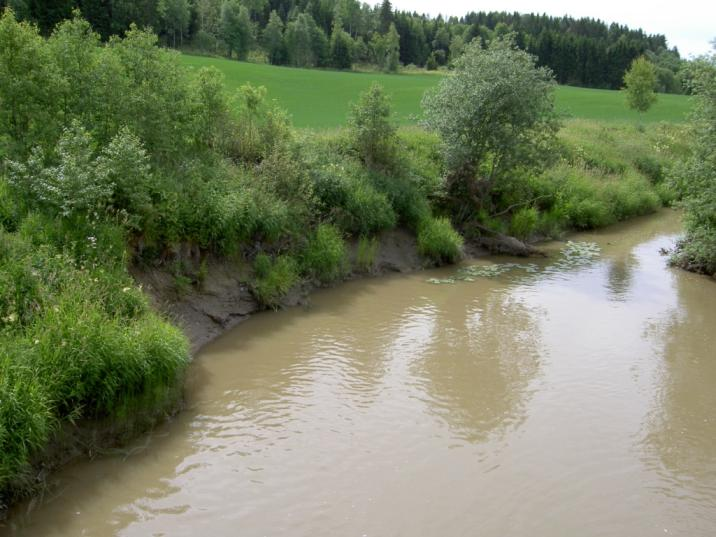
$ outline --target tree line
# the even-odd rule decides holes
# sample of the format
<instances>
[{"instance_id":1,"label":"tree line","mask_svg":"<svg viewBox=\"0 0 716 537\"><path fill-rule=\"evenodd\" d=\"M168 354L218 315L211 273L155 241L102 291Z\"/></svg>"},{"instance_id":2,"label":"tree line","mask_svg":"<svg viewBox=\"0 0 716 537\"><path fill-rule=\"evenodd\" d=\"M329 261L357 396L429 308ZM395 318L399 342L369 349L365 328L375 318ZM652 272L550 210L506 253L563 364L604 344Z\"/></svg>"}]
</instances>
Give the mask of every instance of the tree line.
<instances>
[{"instance_id":1,"label":"tree line","mask_svg":"<svg viewBox=\"0 0 716 537\"><path fill-rule=\"evenodd\" d=\"M517 46L538 57L538 65L550 67L559 83L589 87L616 89L621 88L623 75L636 57L645 56L656 66L658 91L677 93L683 90L682 75L684 62L676 48L670 48L664 35L653 35L618 24L608 24L596 19L499 12L472 12L462 17L445 18L394 10L389 0L373 6L353 0L63 0L50 3L38 0L1 0L0 5L5 4L13 9L18 18L35 22L43 33L48 34L59 21L70 17L73 9L78 9L103 39L124 34L132 23L155 30L167 46L188 47L204 52L242 59L303 67L351 68L354 64L371 64L387 71L396 71L400 64L430 69L450 67L468 44L477 39L484 48L496 38L514 32Z\"/></svg>"}]
</instances>

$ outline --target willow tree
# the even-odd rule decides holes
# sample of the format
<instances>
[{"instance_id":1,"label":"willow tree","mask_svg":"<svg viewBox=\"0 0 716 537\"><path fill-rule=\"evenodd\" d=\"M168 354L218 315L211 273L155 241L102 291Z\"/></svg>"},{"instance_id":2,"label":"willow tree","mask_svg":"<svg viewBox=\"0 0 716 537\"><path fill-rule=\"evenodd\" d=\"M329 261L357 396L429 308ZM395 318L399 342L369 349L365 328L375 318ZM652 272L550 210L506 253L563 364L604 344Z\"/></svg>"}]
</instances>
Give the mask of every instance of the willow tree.
<instances>
[{"instance_id":1,"label":"willow tree","mask_svg":"<svg viewBox=\"0 0 716 537\"><path fill-rule=\"evenodd\" d=\"M422 102L427 126L442 137L442 150L446 165L447 193L456 215L463 220L474 219L477 213L492 214L496 208L493 195L503 182L546 165L549 154L548 149L558 129L558 122L554 108L553 93L555 84L551 71L545 67L537 67L535 57L517 48L510 36L494 40L486 50L476 42L468 44L463 55L456 60L453 74L443 79L437 88L427 93Z\"/></svg>"}]
</instances>

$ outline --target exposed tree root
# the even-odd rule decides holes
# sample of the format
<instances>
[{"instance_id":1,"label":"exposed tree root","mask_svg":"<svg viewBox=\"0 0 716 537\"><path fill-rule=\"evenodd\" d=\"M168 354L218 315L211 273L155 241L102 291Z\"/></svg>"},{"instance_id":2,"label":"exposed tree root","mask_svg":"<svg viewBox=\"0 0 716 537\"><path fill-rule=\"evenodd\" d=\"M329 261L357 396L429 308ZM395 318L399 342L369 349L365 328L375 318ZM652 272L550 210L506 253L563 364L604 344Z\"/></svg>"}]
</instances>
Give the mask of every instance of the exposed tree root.
<instances>
[{"instance_id":1,"label":"exposed tree root","mask_svg":"<svg viewBox=\"0 0 716 537\"><path fill-rule=\"evenodd\" d=\"M503 254L521 257L547 257L546 253L528 244L513 237L495 231L476 223L470 225L480 231L480 235L473 240L476 244L495 254Z\"/></svg>"}]
</instances>

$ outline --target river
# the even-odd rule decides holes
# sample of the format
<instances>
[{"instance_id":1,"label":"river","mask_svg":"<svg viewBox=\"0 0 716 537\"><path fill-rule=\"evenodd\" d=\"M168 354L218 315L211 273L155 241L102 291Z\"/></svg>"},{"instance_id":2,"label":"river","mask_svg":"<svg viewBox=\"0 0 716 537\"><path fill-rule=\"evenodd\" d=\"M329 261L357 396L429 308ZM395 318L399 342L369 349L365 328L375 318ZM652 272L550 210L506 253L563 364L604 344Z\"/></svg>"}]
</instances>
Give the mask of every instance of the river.
<instances>
[{"instance_id":1,"label":"river","mask_svg":"<svg viewBox=\"0 0 716 537\"><path fill-rule=\"evenodd\" d=\"M545 260L482 259L457 267L357 281L313 294L308 307L255 316L204 349L190 368L185 411L126 449L69 466L52 477L52 487L44 497L17 507L0 533L15 536L450 536L716 536L716 281L668 267L659 249L672 246L680 229L678 213L665 212L598 232L573 235L572 242L545 245L552 255Z\"/></svg>"}]
</instances>

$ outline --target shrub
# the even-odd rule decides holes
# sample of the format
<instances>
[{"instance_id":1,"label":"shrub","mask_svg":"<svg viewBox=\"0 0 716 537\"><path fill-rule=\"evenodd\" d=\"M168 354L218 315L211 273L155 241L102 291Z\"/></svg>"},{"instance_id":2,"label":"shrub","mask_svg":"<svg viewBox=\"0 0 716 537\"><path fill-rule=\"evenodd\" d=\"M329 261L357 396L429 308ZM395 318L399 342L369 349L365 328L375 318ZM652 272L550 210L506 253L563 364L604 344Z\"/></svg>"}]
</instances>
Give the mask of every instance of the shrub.
<instances>
[{"instance_id":1,"label":"shrub","mask_svg":"<svg viewBox=\"0 0 716 537\"><path fill-rule=\"evenodd\" d=\"M563 205L559 206L561 211L563 211L571 227L575 229L592 229L605 226L614 223L615 220L606 203L598 199L590 198L577 199L566 200Z\"/></svg>"},{"instance_id":2,"label":"shrub","mask_svg":"<svg viewBox=\"0 0 716 537\"><path fill-rule=\"evenodd\" d=\"M286 148L278 147L262 161L257 170L257 179L262 189L276 197L290 203L289 207L297 218L303 218L313 211L316 202L314 194L314 186L306 170L305 164L297 153Z\"/></svg>"},{"instance_id":3,"label":"shrub","mask_svg":"<svg viewBox=\"0 0 716 537\"><path fill-rule=\"evenodd\" d=\"M675 251L672 257L672 262L685 269L696 272L707 274L716 274L716 228L708 227L702 223L689 223L691 216L687 214L686 221L688 233L685 239L679 242Z\"/></svg>"},{"instance_id":4,"label":"shrub","mask_svg":"<svg viewBox=\"0 0 716 537\"><path fill-rule=\"evenodd\" d=\"M620 221L630 217L648 214L658 209L661 205L658 195L652 190L648 181L636 174L630 174L617 180L604 188L602 196L610 207L610 213L614 216L616 220Z\"/></svg>"},{"instance_id":5,"label":"shrub","mask_svg":"<svg viewBox=\"0 0 716 537\"><path fill-rule=\"evenodd\" d=\"M5 500L30 486L30 461L38 455L62 423L88 418L131 418L144 411L154 412L165 408L170 394L174 394L189 358L187 342L183 334L150 311L146 298L134 284L121 263L106 264L93 268L69 255L70 249L63 253L50 242L64 235L64 231L52 236L39 218L30 216L24 221L18 233L0 232L0 496ZM33 243L25 235L36 227L32 239L50 238L46 244Z\"/></svg>"},{"instance_id":6,"label":"shrub","mask_svg":"<svg viewBox=\"0 0 716 537\"><path fill-rule=\"evenodd\" d=\"M461 257L463 241L462 237L456 232L447 218L428 218L419 225L417 238L419 251L422 255L426 256L439 263L445 262L452 263L456 261Z\"/></svg>"},{"instance_id":7,"label":"shrub","mask_svg":"<svg viewBox=\"0 0 716 537\"><path fill-rule=\"evenodd\" d=\"M372 177L372 181L380 191L385 193L398 220L412 229L417 230L418 223L430 216L430 205L426 196L421 190L421 185L413 176L395 175L390 176L375 173ZM393 227L397 222L388 227Z\"/></svg>"},{"instance_id":8,"label":"shrub","mask_svg":"<svg viewBox=\"0 0 716 537\"><path fill-rule=\"evenodd\" d=\"M709 274L716 274L716 128L716 45L711 55L700 58L691 63L689 68L695 100L694 111L690 120L690 141L694 152L674 169L674 182L680 190L686 212L685 224L686 230L686 237L674 259L684 267Z\"/></svg>"},{"instance_id":9,"label":"shrub","mask_svg":"<svg viewBox=\"0 0 716 537\"><path fill-rule=\"evenodd\" d=\"M390 167L394 164L397 150L397 144L396 128L391 121L391 109L389 100L382 87L376 82L371 87L359 97L358 103L352 106L349 121L349 132L353 146L364 163L370 168L380 167L378 168Z\"/></svg>"},{"instance_id":10,"label":"shrub","mask_svg":"<svg viewBox=\"0 0 716 537\"><path fill-rule=\"evenodd\" d=\"M0 227L8 231L14 231L19 224L22 211L22 199L18 196L13 196L9 184L0 176Z\"/></svg>"},{"instance_id":11,"label":"shrub","mask_svg":"<svg viewBox=\"0 0 716 537\"><path fill-rule=\"evenodd\" d=\"M363 235L371 234L394 227L397 220L396 215L386 195L378 191L363 178L357 178L347 182L346 199L344 210L338 220L339 226L347 232Z\"/></svg>"},{"instance_id":12,"label":"shrub","mask_svg":"<svg viewBox=\"0 0 716 537\"><path fill-rule=\"evenodd\" d=\"M259 254L254 261L255 280L252 286L252 291L259 303L265 306L276 308L280 303L281 298L287 294L290 289L298 283L299 277L297 264L293 258L285 255L272 259L267 254Z\"/></svg>"},{"instance_id":13,"label":"shrub","mask_svg":"<svg viewBox=\"0 0 716 537\"><path fill-rule=\"evenodd\" d=\"M276 148L287 142L290 137L289 120L287 114L276 106L268 102L266 98L266 88L262 86L256 87L248 83L240 87L237 98L238 112L234 126L234 131L229 138L231 146L224 149L230 156L248 162L258 162L267 156Z\"/></svg>"},{"instance_id":14,"label":"shrub","mask_svg":"<svg viewBox=\"0 0 716 537\"><path fill-rule=\"evenodd\" d=\"M510 234L522 240L525 240L531 236L536 231L539 220L539 211L534 207L525 207L516 211L512 216L510 222Z\"/></svg>"},{"instance_id":15,"label":"shrub","mask_svg":"<svg viewBox=\"0 0 716 537\"><path fill-rule=\"evenodd\" d=\"M345 273L346 265L346 247L340 232L336 227L329 224L320 224L317 228L314 235L310 238L302 256L302 262L303 270L308 274L325 283L337 280Z\"/></svg>"},{"instance_id":16,"label":"shrub","mask_svg":"<svg viewBox=\"0 0 716 537\"><path fill-rule=\"evenodd\" d=\"M664 177L664 172L662 164L654 157L649 155L638 155L634 161L634 165L638 171L647 177L652 184L657 184L663 181Z\"/></svg>"}]
</instances>

